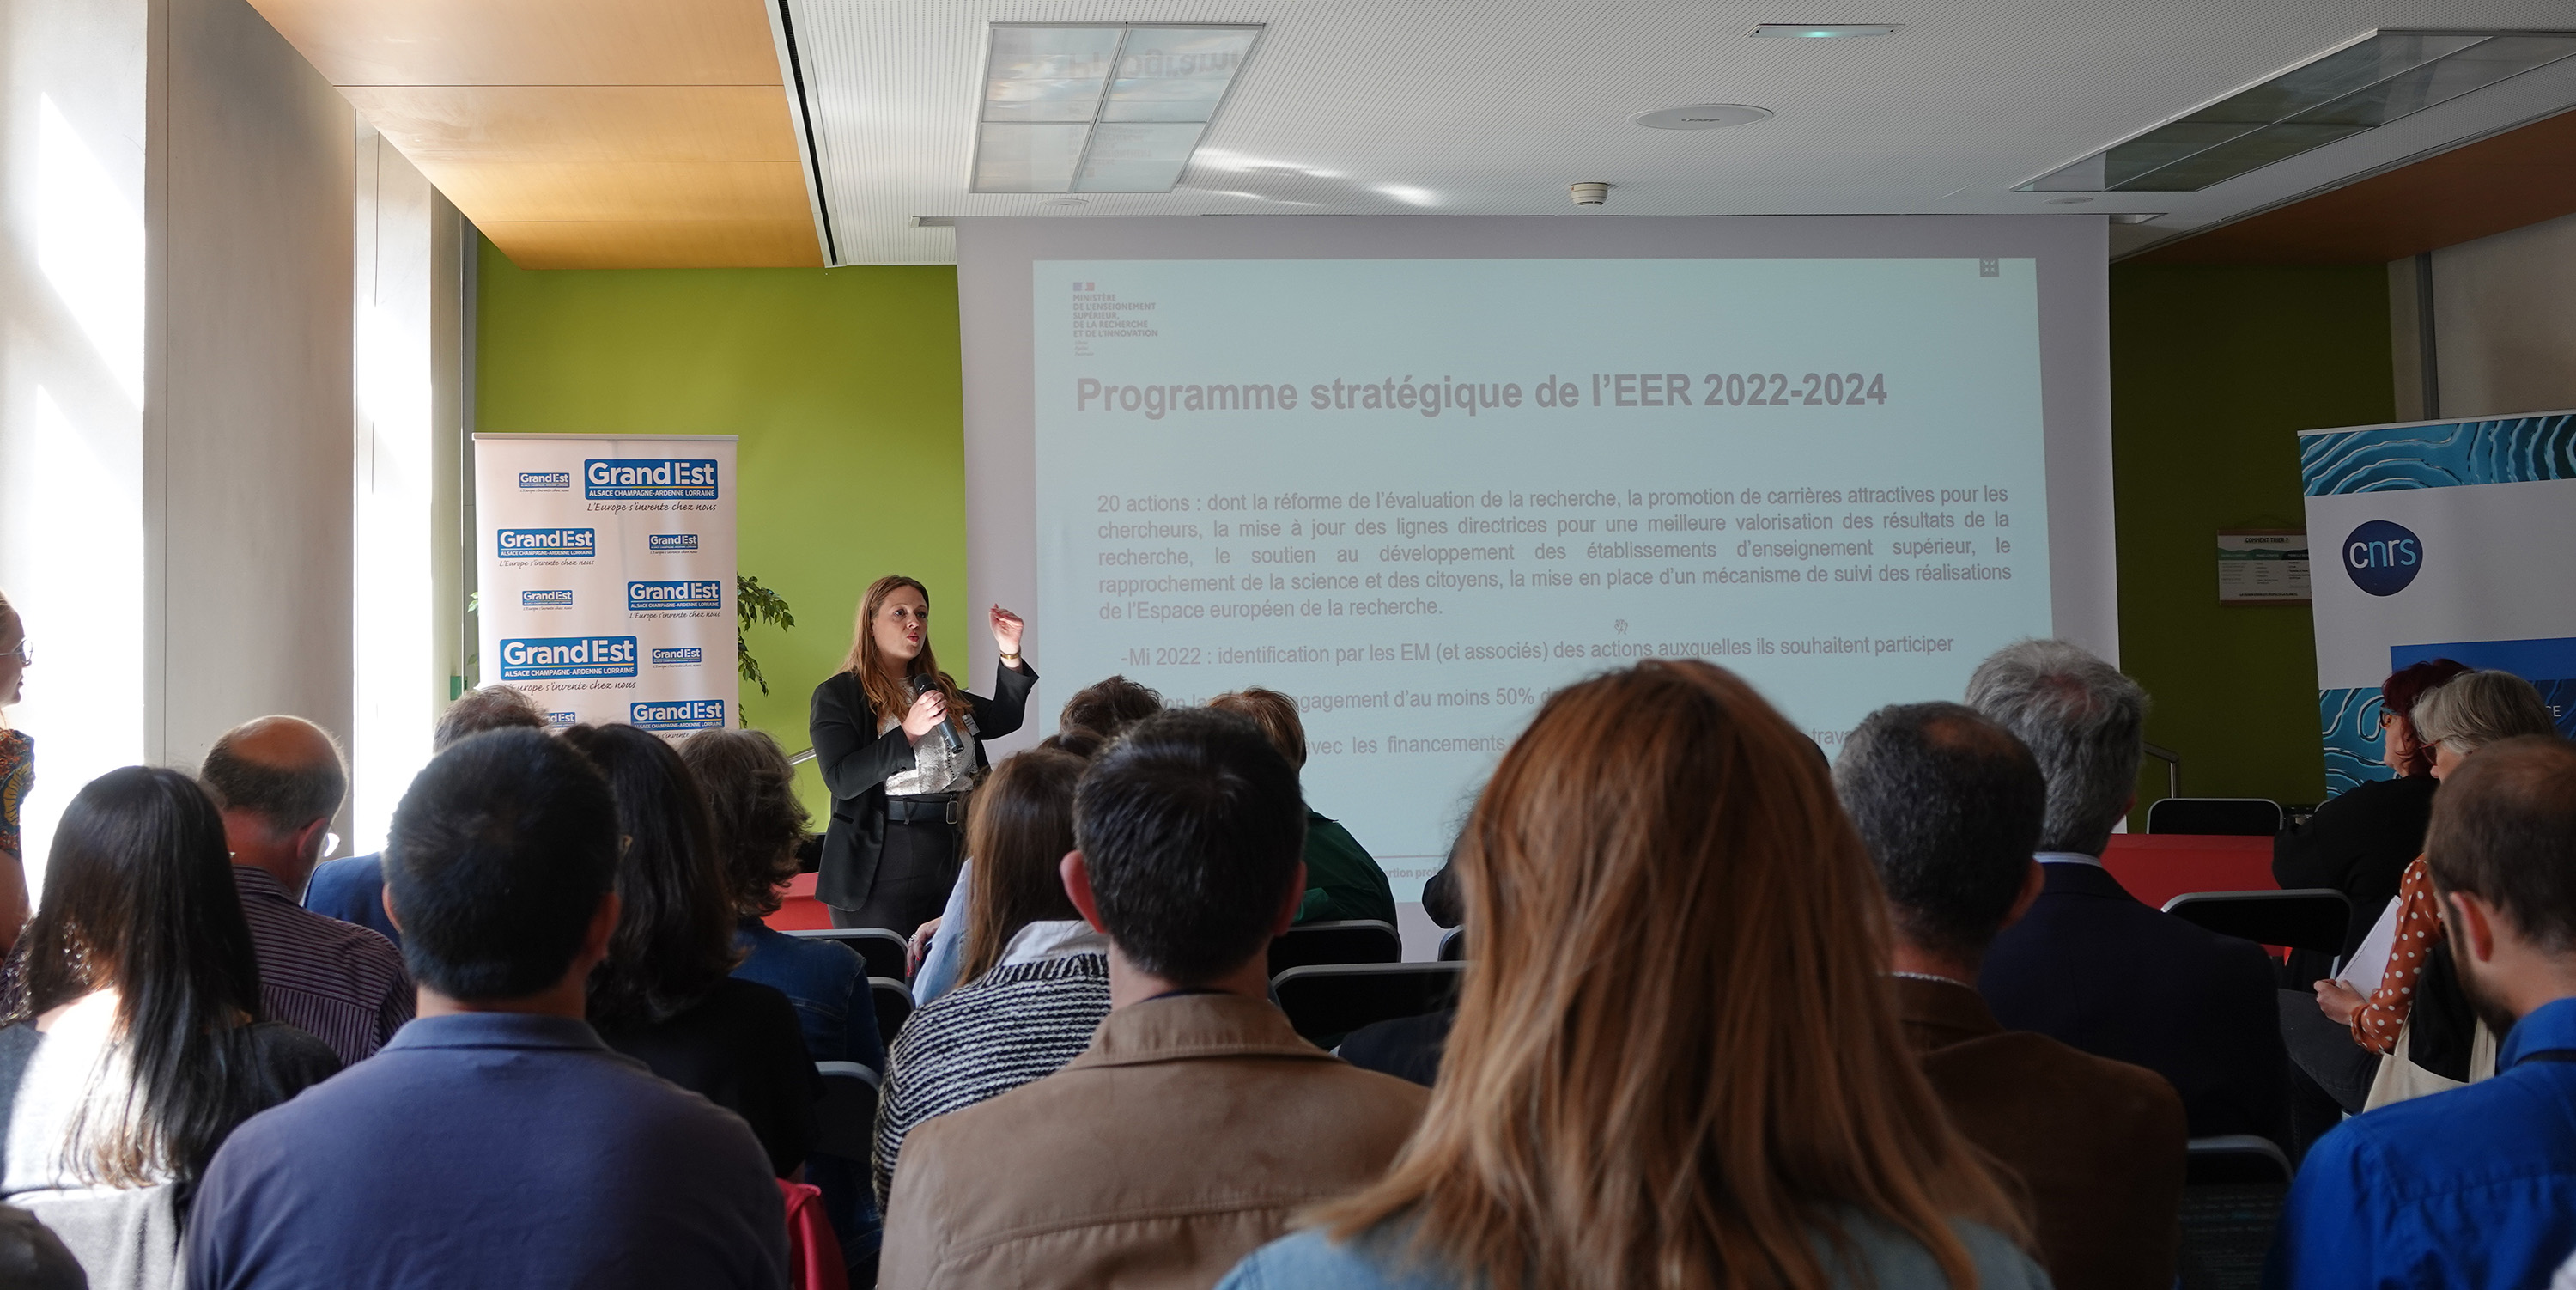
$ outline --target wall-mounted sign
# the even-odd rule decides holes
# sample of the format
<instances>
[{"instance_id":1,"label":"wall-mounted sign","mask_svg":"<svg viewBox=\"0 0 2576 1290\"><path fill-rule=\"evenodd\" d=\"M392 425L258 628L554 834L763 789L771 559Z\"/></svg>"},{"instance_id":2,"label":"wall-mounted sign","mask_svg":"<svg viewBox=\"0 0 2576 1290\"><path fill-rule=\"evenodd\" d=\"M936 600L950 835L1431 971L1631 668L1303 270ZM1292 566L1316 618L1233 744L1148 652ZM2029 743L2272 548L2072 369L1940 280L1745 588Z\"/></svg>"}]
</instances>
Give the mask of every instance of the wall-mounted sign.
<instances>
[{"instance_id":1,"label":"wall-mounted sign","mask_svg":"<svg viewBox=\"0 0 2576 1290\"><path fill-rule=\"evenodd\" d=\"M2223 605L2270 603L2308 603L2311 599L2307 533L2297 530L2239 529L2218 532L2218 601Z\"/></svg>"}]
</instances>

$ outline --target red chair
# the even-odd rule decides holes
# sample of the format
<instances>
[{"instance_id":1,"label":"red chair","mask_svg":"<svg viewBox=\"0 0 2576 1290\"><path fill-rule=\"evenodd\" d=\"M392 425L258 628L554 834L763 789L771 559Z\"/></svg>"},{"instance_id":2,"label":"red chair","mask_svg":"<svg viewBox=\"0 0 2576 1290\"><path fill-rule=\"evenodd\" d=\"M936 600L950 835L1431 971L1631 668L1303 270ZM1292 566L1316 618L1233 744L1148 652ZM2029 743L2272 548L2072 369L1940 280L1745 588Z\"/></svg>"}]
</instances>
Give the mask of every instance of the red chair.
<instances>
[{"instance_id":1,"label":"red chair","mask_svg":"<svg viewBox=\"0 0 2576 1290\"><path fill-rule=\"evenodd\" d=\"M780 1178L778 1185L785 1210L789 1257L789 1290L849 1290L849 1281L842 1254L818 1187Z\"/></svg>"}]
</instances>

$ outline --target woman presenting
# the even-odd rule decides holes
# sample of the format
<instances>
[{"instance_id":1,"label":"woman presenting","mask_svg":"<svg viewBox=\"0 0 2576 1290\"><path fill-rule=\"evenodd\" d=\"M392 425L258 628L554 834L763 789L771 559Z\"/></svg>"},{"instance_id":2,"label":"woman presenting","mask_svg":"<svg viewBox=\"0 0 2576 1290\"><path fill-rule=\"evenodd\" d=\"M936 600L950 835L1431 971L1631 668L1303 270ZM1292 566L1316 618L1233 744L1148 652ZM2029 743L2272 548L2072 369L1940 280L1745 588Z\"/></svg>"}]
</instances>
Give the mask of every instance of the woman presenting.
<instances>
[{"instance_id":1,"label":"woman presenting","mask_svg":"<svg viewBox=\"0 0 2576 1290\"><path fill-rule=\"evenodd\" d=\"M809 714L815 756L833 800L816 889L837 927L882 927L906 935L939 913L959 870L962 798L986 763L982 740L1018 730L1036 674L1018 654L1023 619L995 605L988 615L1000 656L991 699L964 693L936 664L927 638L928 599L922 583L909 577L887 576L871 584L859 607L852 646L842 670L817 686Z\"/></svg>"}]
</instances>

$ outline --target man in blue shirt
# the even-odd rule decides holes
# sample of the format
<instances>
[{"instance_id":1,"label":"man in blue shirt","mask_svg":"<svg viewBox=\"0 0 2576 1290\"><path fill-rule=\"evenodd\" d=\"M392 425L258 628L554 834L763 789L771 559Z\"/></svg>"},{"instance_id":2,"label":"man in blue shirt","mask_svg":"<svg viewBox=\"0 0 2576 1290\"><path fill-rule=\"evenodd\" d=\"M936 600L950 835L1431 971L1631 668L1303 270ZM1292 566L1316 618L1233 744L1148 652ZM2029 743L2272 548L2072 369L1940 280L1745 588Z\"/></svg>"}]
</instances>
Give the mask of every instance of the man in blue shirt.
<instances>
[{"instance_id":1,"label":"man in blue shirt","mask_svg":"<svg viewBox=\"0 0 2576 1290\"><path fill-rule=\"evenodd\" d=\"M385 912L383 858L380 852L325 861L315 868L304 888L304 907L312 912L375 930L400 949L404 937ZM495 685L468 691L450 704L433 732L433 752L442 751L464 738L490 730L513 728L546 729L546 718L526 695L511 686Z\"/></svg>"},{"instance_id":2,"label":"man in blue shirt","mask_svg":"<svg viewBox=\"0 0 2576 1290\"><path fill-rule=\"evenodd\" d=\"M2348 1121L2318 1141L2308 1154L2281 1221L2265 1280L2270 1287L2538 1287L2576 1250L2576 746L2551 736L2529 736L2488 745L2443 782L2424 846L2462 988L2487 1025L2504 1035L2494 1079L2387 1107Z\"/></svg>"},{"instance_id":3,"label":"man in blue shirt","mask_svg":"<svg viewBox=\"0 0 2576 1290\"><path fill-rule=\"evenodd\" d=\"M788 1271L783 1205L766 1155L743 1121L604 1046L584 1020L586 976L602 959L620 913L612 882L619 839L607 783L579 752L530 729L480 734L440 753L415 781L394 816L384 867L395 916L410 930L404 950L419 986L419 1015L373 1058L242 1125L219 1151L201 1183L186 1243L191 1290L489 1286L782 1287Z\"/></svg>"}]
</instances>

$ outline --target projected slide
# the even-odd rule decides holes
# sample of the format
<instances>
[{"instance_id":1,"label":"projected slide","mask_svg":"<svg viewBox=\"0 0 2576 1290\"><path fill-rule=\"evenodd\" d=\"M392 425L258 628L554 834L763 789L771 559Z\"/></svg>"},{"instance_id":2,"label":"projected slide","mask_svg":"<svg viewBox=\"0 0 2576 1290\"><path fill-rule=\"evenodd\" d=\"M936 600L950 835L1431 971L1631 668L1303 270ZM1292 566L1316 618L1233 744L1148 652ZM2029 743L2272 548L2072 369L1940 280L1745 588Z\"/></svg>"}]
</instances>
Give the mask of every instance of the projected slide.
<instances>
[{"instance_id":1,"label":"projected slide","mask_svg":"<svg viewBox=\"0 0 2576 1290\"><path fill-rule=\"evenodd\" d=\"M1255 683L1296 695L1309 726L1308 796L1382 855L1404 901L1439 863L1469 796L1551 687L1637 658L1710 658L1748 677L1829 750L1870 708L1899 699L1956 698L1977 659L2008 640L2052 630L2037 271L2032 258L1061 260L1032 262L1036 574L1048 676L1083 681L1122 671L1183 702Z\"/></svg>"}]
</instances>

